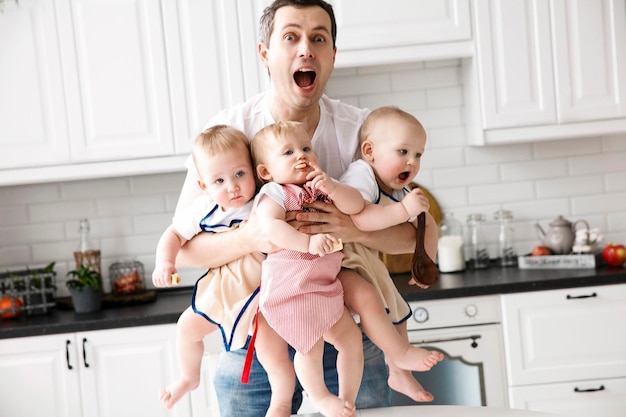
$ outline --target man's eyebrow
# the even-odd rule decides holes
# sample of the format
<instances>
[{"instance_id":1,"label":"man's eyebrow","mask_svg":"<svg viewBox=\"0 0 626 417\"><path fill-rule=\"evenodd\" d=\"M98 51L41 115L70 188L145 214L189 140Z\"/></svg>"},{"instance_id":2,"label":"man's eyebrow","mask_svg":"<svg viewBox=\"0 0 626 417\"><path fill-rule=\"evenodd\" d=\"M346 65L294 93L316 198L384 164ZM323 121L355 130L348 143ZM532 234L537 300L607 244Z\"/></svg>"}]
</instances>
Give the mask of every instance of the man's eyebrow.
<instances>
[{"instance_id":1,"label":"man's eyebrow","mask_svg":"<svg viewBox=\"0 0 626 417\"><path fill-rule=\"evenodd\" d=\"M300 25L296 23L288 23L282 27L281 30L286 30L292 28L302 29L304 28ZM330 30L325 26L324 25L320 25L313 28L313 31L317 32L321 31L327 33L325 34L330 34Z\"/></svg>"}]
</instances>

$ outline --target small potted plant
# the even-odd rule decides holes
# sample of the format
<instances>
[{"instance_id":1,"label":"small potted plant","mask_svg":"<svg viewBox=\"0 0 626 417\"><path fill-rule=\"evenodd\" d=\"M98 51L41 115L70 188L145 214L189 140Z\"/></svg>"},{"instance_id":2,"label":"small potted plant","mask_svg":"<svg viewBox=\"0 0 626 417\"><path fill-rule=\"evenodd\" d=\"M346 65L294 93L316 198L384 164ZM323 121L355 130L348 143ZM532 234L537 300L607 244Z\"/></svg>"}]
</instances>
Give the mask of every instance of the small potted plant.
<instances>
[{"instance_id":1,"label":"small potted plant","mask_svg":"<svg viewBox=\"0 0 626 417\"><path fill-rule=\"evenodd\" d=\"M102 297L101 286L100 288L101 277L99 272L85 265L81 265L79 269L70 270L66 275L73 277L66 281L66 285L70 292L75 312L80 313L85 313L98 311L101 309Z\"/></svg>"}]
</instances>

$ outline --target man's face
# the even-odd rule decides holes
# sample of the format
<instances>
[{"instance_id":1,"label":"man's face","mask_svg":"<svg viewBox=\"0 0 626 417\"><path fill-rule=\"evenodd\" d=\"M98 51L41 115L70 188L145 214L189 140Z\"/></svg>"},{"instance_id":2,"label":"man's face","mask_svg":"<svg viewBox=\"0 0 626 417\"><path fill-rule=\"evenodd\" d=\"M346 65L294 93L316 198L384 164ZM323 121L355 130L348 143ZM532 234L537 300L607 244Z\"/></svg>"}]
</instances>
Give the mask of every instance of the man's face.
<instances>
[{"instance_id":1,"label":"man's face","mask_svg":"<svg viewBox=\"0 0 626 417\"><path fill-rule=\"evenodd\" d=\"M292 6L285 6L276 11L274 22L274 28L269 41L269 45L259 44L259 54L271 77L273 91L276 99L291 110L305 110L313 106L317 107L333 69L336 50L333 46L330 17L322 8L318 7L297 8Z\"/></svg>"}]
</instances>

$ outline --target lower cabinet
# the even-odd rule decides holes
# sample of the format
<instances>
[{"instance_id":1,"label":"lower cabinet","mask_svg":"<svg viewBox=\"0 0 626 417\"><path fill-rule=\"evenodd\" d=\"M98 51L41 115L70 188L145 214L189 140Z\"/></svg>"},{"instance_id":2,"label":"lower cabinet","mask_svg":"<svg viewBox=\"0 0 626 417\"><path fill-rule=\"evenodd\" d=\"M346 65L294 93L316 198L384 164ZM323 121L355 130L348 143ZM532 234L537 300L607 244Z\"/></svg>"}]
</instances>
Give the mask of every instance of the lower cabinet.
<instances>
[{"instance_id":1,"label":"lower cabinet","mask_svg":"<svg viewBox=\"0 0 626 417\"><path fill-rule=\"evenodd\" d=\"M503 324L506 354L510 405L514 408L520 408L553 413L570 417L595 415L610 416L626 416L626 330L622 318L626 316L626 284L611 285L502 295Z\"/></svg>"},{"instance_id":2,"label":"lower cabinet","mask_svg":"<svg viewBox=\"0 0 626 417\"><path fill-rule=\"evenodd\" d=\"M176 324L168 324L31 337L7 339L0 342L0 390L2 398L0 402L0 416L101 417L171 416L182 417L191 415L189 396L185 397L171 410L166 410L158 398L159 390L175 378L178 371L175 349Z\"/></svg>"}]
</instances>

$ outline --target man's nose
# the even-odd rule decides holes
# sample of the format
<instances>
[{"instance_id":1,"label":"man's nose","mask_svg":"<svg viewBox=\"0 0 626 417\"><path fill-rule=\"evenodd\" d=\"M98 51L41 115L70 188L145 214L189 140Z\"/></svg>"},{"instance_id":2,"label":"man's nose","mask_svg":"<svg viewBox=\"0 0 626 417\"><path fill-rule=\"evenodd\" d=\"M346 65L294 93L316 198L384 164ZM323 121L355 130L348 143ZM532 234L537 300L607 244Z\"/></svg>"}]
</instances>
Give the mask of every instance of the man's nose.
<instances>
[{"instance_id":1,"label":"man's nose","mask_svg":"<svg viewBox=\"0 0 626 417\"><path fill-rule=\"evenodd\" d=\"M299 55L300 57L311 58L313 57L313 51L312 53L311 43L308 39L304 38L300 41L299 46Z\"/></svg>"}]
</instances>

